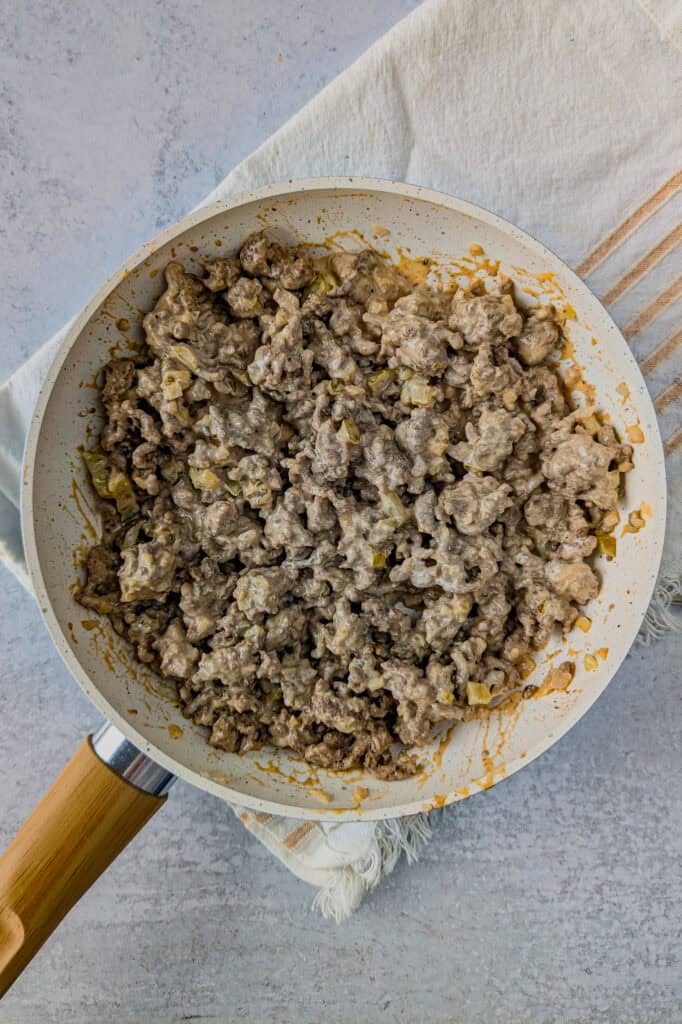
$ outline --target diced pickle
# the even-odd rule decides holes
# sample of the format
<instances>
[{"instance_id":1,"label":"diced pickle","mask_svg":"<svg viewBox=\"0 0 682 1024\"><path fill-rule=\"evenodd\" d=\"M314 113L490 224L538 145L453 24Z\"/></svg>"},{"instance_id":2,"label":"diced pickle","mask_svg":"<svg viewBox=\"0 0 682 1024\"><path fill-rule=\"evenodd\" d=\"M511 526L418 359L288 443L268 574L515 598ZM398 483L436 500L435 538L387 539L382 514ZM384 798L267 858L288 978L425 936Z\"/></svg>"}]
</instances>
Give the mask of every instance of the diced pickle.
<instances>
[{"instance_id":1,"label":"diced pickle","mask_svg":"<svg viewBox=\"0 0 682 1024\"><path fill-rule=\"evenodd\" d=\"M262 508L268 506L272 500L272 491L269 485L265 481L257 480L248 481L243 485L242 492L244 498L248 501L252 508Z\"/></svg>"},{"instance_id":2,"label":"diced pickle","mask_svg":"<svg viewBox=\"0 0 682 1024\"><path fill-rule=\"evenodd\" d=\"M409 514L397 493L391 490L380 495L381 504L390 521L397 526L403 525L406 521Z\"/></svg>"},{"instance_id":3,"label":"diced pickle","mask_svg":"<svg viewBox=\"0 0 682 1024\"><path fill-rule=\"evenodd\" d=\"M118 470L112 470L109 479L109 490L111 497L115 500L118 512L124 524L130 522L137 516L139 509L132 483L126 474Z\"/></svg>"},{"instance_id":4,"label":"diced pickle","mask_svg":"<svg viewBox=\"0 0 682 1024\"><path fill-rule=\"evenodd\" d=\"M369 377L367 381L368 387L371 393L377 395L382 394L395 378L395 371L388 368L377 372Z\"/></svg>"},{"instance_id":5,"label":"diced pickle","mask_svg":"<svg viewBox=\"0 0 682 1024\"><path fill-rule=\"evenodd\" d=\"M225 488L233 497L237 497L241 495L242 491L242 486L240 482L229 478L225 480Z\"/></svg>"},{"instance_id":6,"label":"diced pickle","mask_svg":"<svg viewBox=\"0 0 682 1024\"><path fill-rule=\"evenodd\" d=\"M220 479L211 469L198 469L190 468L189 474L193 485L196 489L205 490L213 490L220 486Z\"/></svg>"},{"instance_id":7,"label":"diced pickle","mask_svg":"<svg viewBox=\"0 0 682 1024\"><path fill-rule=\"evenodd\" d=\"M356 445L360 444L360 433L356 425L352 420L345 418L342 423L339 429L338 434L339 439L349 444Z\"/></svg>"},{"instance_id":8,"label":"diced pickle","mask_svg":"<svg viewBox=\"0 0 682 1024\"><path fill-rule=\"evenodd\" d=\"M329 381L327 387L329 394L333 395L337 395L343 391L345 384L343 380L337 378Z\"/></svg>"},{"instance_id":9,"label":"diced pickle","mask_svg":"<svg viewBox=\"0 0 682 1024\"><path fill-rule=\"evenodd\" d=\"M99 447L99 446L88 451L82 451L82 456L89 473L94 488L98 495L103 498L110 499L112 496L109 490L109 480L110 470L108 460Z\"/></svg>"},{"instance_id":10,"label":"diced pickle","mask_svg":"<svg viewBox=\"0 0 682 1024\"><path fill-rule=\"evenodd\" d=\"M599 552L603 554L608 558L613 558L616 556L617 548L617 542L614 536L600 532L597 532L596 536L597 538Z\"/></svg>"},{"instance_id":11,"label":"diced pickle","mask_svg":"<svg viewBox=\"0 0 682 1024\"><path fill-rule=\"evenodd\" d=\"M378 570L383 569L386 563L386 556L385 552L378 550L372 549L372 567Z\"/></svg>"},{"instance_id":12,"label":"diced pickle","mask_svg":"<svg viewBox=\"0 0 682 1024\"><path fill-rule=\"evenodd\" d=\"M332 271L324 271L314 277L310 283L304 288L303 293L304 299L314 294L323 297L328 291L339 286L339 280Z\"/></svg>"}]
</instances>

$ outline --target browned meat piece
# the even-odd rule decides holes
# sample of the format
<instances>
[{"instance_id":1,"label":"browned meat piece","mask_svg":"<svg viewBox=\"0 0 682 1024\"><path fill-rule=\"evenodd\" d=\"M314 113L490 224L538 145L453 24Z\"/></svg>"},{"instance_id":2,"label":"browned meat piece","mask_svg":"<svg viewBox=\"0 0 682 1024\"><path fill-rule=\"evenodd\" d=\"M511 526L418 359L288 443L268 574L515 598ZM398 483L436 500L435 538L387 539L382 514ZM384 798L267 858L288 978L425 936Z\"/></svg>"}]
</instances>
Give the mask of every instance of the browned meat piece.
<instances>
[{"instance_id":1,"label":"browned meat piece","mask_svg":"<svg viewBox=\"0 0 682 1024\"><path fill-rule=\"evenodd\" d=\"M130 359L114 359L104 368L104 380L101 392L101 398L106 407L110 408L116 404L122 402L135 382L135 365Z\"/></svg>"},{"instance_id":2,"label":"browned meat piece","mask_svg":"<svg viewBox=\"0 0 682 1024\"><path fill-rule=\"evenodd\" d=\"M229 289L227 293L227 301L233 314L240 318L252 318L264 313L263 300L263 287L258 280L241 277Z\"/></svg>"},{"instance_id":3,"label":"browned meat piece","mask_svg":"<svg viewBox=\"0 0 682 1024\"><path fill-rule=\"evenodd\" d=\"M554 311L552 307L545 307L530 315L526 321L523 330L516 343L516 350L521 361L528 366L540 364L558 346L560 335L559 327L554 318Z\"/></svg>"},{"instance_id":4,"label":"browned meat piece","mask_svg":"<svg viewBox=\"0 0 682 1024\"><path fill-rule=\"evenodd\" d=\"M83 591L90 595L104 595L118 590L118 576L119 556L115 550L100 544L90 548L87 554L86 566L87 581Z\"/></svg>"},{"instance_id":5,"label":"browned meat piece","mask_svg":"<svg viewBox=\"0 0 682 1024\"><path fill-rule=\"evenodd\" d=\"M460 333L468 348L475 348L482 343L497 343L519 335L523 327L523 318L515 306L511 296L505 295L501 297L487 296L472 296L460 291L455 294L452 303L449 326Z\"/></svg>"},{"instance_id":6,"label":"browned meat piece","mask_svg":"<svg viewBox=\"0 0 682 1024\"><path fill-rule=\"evenodd\" d=\"M444 514L452 517L459 532L466 535L479 534L485 532L495 521L502 520L507 509L512 504L511 489L508 484L501 484L493 477L478 476L468 472L465 477L455 485L444 489L439 500L439 507Z\"/></svg>"},{"instance_id":7,"label":"browned meat piece","mask_svg":"<svg viewBox=\"0 0 682 1024\"><path fill-rule=\"evenodd\" d=\"M241 271L239 260L233 257L228 257L205 261L204 266L208 276L203 280L205 285L211 292L225 291L235 284L240 275Z\"/></svg>"},{"instance_id":8,"label":"browned meat piece","mask_svg":"<svg viewBox=\"0 0 682 1024\"><path fill-rule=\"evenodd\" d=\"M177 561L175 552L162 541L152 541L139 544L122 552L122 563L118 573L122 600L126 603L163 598L173 586Z\"/></svg>"},{"instance_id":9,"label":"browned meat piece","mask_svg":"<svg viewBox=\"0 0 682 1024\"><path fill-rule=\"evenodd\" d=\"M258 232L248 238L242 247L239 256L242 268L250 275L275 280L283 287L289 289L299 289L305 287L310 281L314 274L312 262L306 253L284 248L277 242L270 239L262 232Z\"/></svg>"}]
</instances>

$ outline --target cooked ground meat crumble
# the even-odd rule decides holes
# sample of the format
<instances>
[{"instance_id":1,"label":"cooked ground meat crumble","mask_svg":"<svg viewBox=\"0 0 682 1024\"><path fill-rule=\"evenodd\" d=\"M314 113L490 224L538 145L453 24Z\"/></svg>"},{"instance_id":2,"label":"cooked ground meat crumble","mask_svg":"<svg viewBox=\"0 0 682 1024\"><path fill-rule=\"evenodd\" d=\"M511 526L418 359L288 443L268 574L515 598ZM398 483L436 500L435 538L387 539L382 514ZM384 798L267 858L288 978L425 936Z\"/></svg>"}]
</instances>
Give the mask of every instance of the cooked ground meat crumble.
<instances>
[{"instance_id":1,"label":"cooked ground meat crumble","mask_svg":"<svg viewBox=\"0 0 682 1024\"><path fill-rule=\"evenodd\" d=\"M337 769L361 767L382 778L399 778L418 769L411 747L428 742L439 723L467 719L521 688L531 649L542 647L556 628L570 629L582 604L597 596L600 581L587 560L617 520L618 491L633 452L589 406L571 410L554 360L562 341L561 325L552 306L525 313L515 303L508 279L496 295L413 285L373 251L312 256L257 234L247 238L238 256L206 260L202 279L172 261L165 270L167 288L143 323L147 342L138 357L108 362L101 391L105 422L96 448L84 454L101 507L105 540L90 550L80 603L108 615L117 631L131 642L140 660L177 684L185 715L207 729L210 744L237 753L269 744L290 749L314 765Z\"/></svg>"}]
</instances>

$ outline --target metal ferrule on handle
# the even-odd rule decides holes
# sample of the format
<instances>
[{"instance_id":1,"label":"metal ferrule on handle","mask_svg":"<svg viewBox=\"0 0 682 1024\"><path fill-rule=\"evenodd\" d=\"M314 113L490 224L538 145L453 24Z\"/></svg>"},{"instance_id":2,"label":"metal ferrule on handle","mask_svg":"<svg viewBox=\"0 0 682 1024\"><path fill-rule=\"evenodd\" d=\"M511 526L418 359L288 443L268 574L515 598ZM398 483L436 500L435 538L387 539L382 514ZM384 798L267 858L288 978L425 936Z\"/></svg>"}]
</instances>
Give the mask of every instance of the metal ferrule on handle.
<instances>
[{"instance_id":1,"label":"metal ferrule on handle","mask_svg":"<svg viewBox=\"0 0 682 1024\"><path fill-rule=\"evenodd\" d=\"M124 780L143 792L156 796L164 796L176 780L176 776L144 754L132 743L112 724L105 722L91 738L92 748L99 759Z\"/></svg>"}]
</instances>

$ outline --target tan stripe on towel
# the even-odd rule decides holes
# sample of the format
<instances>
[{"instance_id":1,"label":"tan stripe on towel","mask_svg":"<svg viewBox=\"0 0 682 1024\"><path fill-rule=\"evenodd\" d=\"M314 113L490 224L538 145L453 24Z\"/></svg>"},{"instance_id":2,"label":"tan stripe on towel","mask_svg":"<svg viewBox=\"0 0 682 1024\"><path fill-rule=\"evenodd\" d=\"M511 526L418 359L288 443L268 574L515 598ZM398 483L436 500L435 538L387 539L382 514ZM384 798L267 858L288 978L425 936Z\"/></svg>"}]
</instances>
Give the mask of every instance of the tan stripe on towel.
<instances>
[{"instance_id":1,"label":"tan stripe on towel","mask_svg":"<svg viewBox=\"0 0 682 1024\"><path fill-rule=\"evenodd\" d=\"M625 327L623 332L625 337L630 340L659 315L662 311L682 294L682 274L674 282L635 318Z\"/></svg>"},{"instance_id":2,"label":"tan stripe on towel","mask_svg":"<svg viewBox=\"0 0 682 1024\"><path fill-rule=\"evenodd\" d=\"M682 186L682 170L680 170L637 209L594 250L577 268L577 273L583 277L588 275L631 235L636 229L650 217L663 205L674 196Z\"/></svg>"},{"instance_id":3,"label":"tan stripe on towel","mask_svg":"<svg viewBox=\"0 0 682 1024\"><path fill-rule=\"evenodd\" d=\"M682 426L665 442L664 448L666 456L670 455L682 445Z\"/></svg>"},{"instance_id":4,"label":"tan stripe on towel","mask_svg":"<svg viewBox=\"0 0 682 1024\"><path fill-rule=\"evenodd\" d=\"M263 826L269 822L272 816L272 815L260 812L254 814L255 819L258 824Z\"/></svg>"},{"instance_id":5,"label":"tan stripe on towel","mask_svg":"<svg viewBox=\"0 0 682 1024\"><path fill-rule=\"evenodd\" d=\"M633 286L655 266L682 241L682 223L680 223L646 255L605 294L602 301L605 305L609 305L617 301L627 290Z\"/></svg>"},{"instance_id":6,"label":"tan stripe on towel","mask_svg":"<svg viewBox=\"0 0 682 1024\"><path fill-rule=\"evenodd\" d=\"M317 828L317 825L313 822L304 822L291 833L287 837L284 841L284 845L287 849L292 850L311 832Z\"/></svg>"},{"instance_id":7,"label":"tan stripe on towel","mask_svg":"<svg viewBox=\"0 0 682 1024\"><path fill-rule=\"evenodd\" d=\"M682 394L682 378L680 378L661 393L656 399L654 404L657 411L662 412L677 400Z\"/></svg>"},{"instance_id":8,"label":"tan stripe on towel","mask_svg":"<svg viewBox=\"0 0 682 1024\"><path fill-rule=\"evenodd\" d=\"M660 345L640 364L640 368L643 374L647 374L656 368L675 351L682 341L682 328Z\"/></svg>"}]
</instances>

